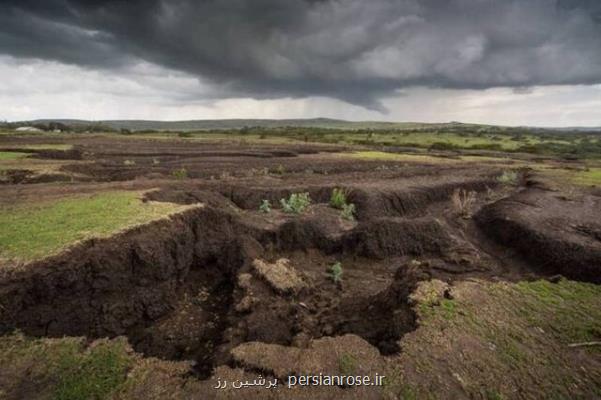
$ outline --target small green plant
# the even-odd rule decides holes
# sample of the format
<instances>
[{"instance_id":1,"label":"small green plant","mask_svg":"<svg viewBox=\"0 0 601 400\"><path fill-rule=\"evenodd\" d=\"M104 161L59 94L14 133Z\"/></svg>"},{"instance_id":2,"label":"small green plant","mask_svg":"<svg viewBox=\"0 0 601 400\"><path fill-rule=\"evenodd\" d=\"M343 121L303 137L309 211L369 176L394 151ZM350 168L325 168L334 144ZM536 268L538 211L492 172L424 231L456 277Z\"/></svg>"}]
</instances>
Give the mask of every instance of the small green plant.
<instances>
[{"instance_id":1,"label":"small green plant","mask_svg":"<svg viewBox=\"0 0 601 400\"><path fill-rule=\"evenodd\" d=\"M350 221L354 221L355 219L354 215L356 210L354 205L355 204L352 203L348 204L343 204L341 213L341 217L346 220Z\"/></svg>"},{"instance_id":2,"label":"small green plant","mask_svg":"<svg viewBox=\"0 0 601 400\"><path fill-rule=\"evenodd\" d=\"M171 175L176 179L184 179L188 177L188 174L186 169L185 168L182 168L171 171Z\"/></svg>"},{"instance_id":3,"label":"small green plant","mask_svg":"<svg viewBox=\"0 0 601 400\"><path fill-rule=\"evenodd\" d=\"M330 276L333 281L333 282L338 283L342 281L343 270L340 262L335 262L330 268Z\"/></svg>"},{"instance_id":4,"label":"small green plant","mask_svg":"<svg viewBox=\"0 0 601 400\"><path fill-rule=\"evenodd\" d=\"M309 193L292 193L287 200L281 198L280 203L284 212L287 213L300 214L304 212L311 202L310 198Z\"/></svg>"},{"instance_id":5,"label":"small green plant","mask_svg":"<svg viewBox=\"0 0 601 400\"><path fill-rule=\"evenodd\" d=\"M131 166L136 164L137 163L133 160L126 159L128 160L124 160L123 163L126 166Z\"/></svg>"},{"instance_id":6,"label":"small green plant","mask_svg":"<svg viewBox=\"0 0 601 400\"><path fill-rule=\"evenodd\" d=\"M267 213L271 212L271 205L269 201L269 200L264 199L259 207L259 211L263 213Z\"/></svg>"},{"instance_id":7,"label":"small green plant","mask_svg":"<svg viewBox=\"0 0 601 400\"><path fill-rule=\"evenodd\" d=\"M343 209L343 206L347 204L347 191L341 188L334 188L331 195L330 200L330 206L337 209Z\"/></svg>"},{"instance_id":8,"label":"small green plant","mask_svg":"<svg viewBox=\"0 0 601 400\"><path fill-rule=\"evenodd\" d=\"M501 175L497 177L497 181L502 184L507 185L516 185L518 180L518 176L517 172L513 171L504 171Z\"/></svg>"}]
</instances>

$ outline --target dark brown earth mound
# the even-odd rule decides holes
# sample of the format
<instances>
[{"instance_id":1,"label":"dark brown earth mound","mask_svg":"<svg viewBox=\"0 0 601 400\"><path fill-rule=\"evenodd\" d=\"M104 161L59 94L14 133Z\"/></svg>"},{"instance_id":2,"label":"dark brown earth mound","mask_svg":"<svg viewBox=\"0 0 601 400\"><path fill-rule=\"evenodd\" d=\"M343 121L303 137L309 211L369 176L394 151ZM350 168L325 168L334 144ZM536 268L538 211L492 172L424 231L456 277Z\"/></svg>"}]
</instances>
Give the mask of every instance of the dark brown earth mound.
<instances>
[{"instance_id":1,"label":"dark brown earth mound","mask_svg":"<svg viewBox=\"0 0 601 400\"><path fill-rule=\"evenodd\" d=\"M567 277L599 283L601 282L601 226L598 221L601 214L601 201L600 197L586 195L570 198L555 192L537 189L528 189L483 208L476 217L478 225L493 238L503 244L517 250L542 272L550 274L561 274Z\"/></svg>"}]
</instances>

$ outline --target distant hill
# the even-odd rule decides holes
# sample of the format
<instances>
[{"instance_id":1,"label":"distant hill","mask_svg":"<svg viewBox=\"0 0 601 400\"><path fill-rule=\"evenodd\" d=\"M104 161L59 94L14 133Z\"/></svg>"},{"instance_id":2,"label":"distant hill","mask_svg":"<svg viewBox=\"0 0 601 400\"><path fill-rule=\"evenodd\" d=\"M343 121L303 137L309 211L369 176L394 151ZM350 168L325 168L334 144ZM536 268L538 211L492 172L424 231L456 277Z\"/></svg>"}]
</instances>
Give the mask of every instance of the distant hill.
<instances>
[{"instance_id":1,"label":"distant hill","mask_svg":"<svg viewBox=\"0 0 601 400\"><path fill-rule=\"evenodd\" d=\"M459 130L464 129L479 130L484 129L498 132L515 129L534 131L571 131L576 132L601 131L601 127L546 128L538 127L510 127L456 122L440 123L399 122L365 121L349 121L325 118L315 118L313 119L226 119L170 121L134 120L101 120L97 121L72 119L42 119L31 121L24 121L16 123L22 126L26 125L45 124L53 122L68 125L72 127L88 127L98 125L118 130L125 129L132 131L173 131L177 132L228 129L237 129L258 127L267 128L279 128L290 127L336 129L354 130L365 129L426 130Z\"/></svg>"},{"instance_id":2,"label":"distant hill","mask_svg":"<svg viewBox=\"0 0 601 400\"><path fill-rule=\"evenodd\" d=\"M439 124L430 124L409 122L351 121L323 118L316 118L312 119L230 119L208 120L164 121L138 120L103 120L97 121L70 119L43 119L31 121L27 121L28 125L40 123L45 124L52 122L60 123L71 126L80 126L101 125L116 129L128 129L134 131L152 130L161 131L189 131L223 129L238 129L254 127L273 128L294 127L344 129L354 130L361 129L413 129L458 126L478 126L470 124L461 124L456 122Z\"/></svg>"}]
</instances>

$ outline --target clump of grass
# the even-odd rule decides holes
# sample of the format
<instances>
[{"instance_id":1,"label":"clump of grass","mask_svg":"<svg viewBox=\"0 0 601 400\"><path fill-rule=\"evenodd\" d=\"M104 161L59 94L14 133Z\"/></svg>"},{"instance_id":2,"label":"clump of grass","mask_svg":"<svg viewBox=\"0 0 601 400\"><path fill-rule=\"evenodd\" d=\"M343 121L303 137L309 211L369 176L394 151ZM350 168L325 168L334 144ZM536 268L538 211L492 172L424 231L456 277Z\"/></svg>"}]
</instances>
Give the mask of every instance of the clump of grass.
<instances>
[{"instance_id":1,"label":"clump of grass","mask_svg":"<svg viewBox=\"0 0 601 400\"><path fill-rule=\"evenodd\" d=\"M341 216L342 218L350 221L354 221L355 205L351 203L347 203L347 199L348 193L345 189L339 188L334 188L331 195L330 200L330 206L336 209L341 210Z\"/></svg>"},{"instance_id":2,"label":"clump of grass","mask_svg":"<svg viewBox=\"0 0 601 400\"><path fill-rule=\"evenodd\" d=\"M59 381L53 399L60 400L99 399L108 398L126 379L126 373L130 366L131 361L123 350L108 343L92 347L89 352L82 354L74 354L70 353L61 358L58 375Z\"/></svg>"},{"instance_id":3,"label":"clump of grass","mask_svg":"<svg viewBox=\"0 0 601 400\"><path fill-rule=\"evenodd\" d=\"M342 266L340 262L335 262L329 269L330 277L333 281L335 283L340 283L342 280L343 270Z\"/></svg>"},{"instance_id":4,"label":"clump of grass","mask_svg":"<svg viewBox=\"0 0 601 400\"><path fill-rule=\"evenodd\" d=\"M259 207L259 211L263 213L270 213L271 211L271 205L269 201L269 200L264 199Z\"/></svg>"},{"instance_id":5,"label":"clump of grass","mask_svg":"<svg viewBox=\"0 0 601 400\"><path fill-rule=\"evenodd\" d=\"M188 173L186 169L187 168L179 168L181 169L176 169L172 171L171 172L172 177L173 177L176 179L184 179L188 177Z\"/></svg>"},{"instance_id":6,"label":"clump of grass","mask_svg":"<svg viewBox=\"0 0 601 400\"><path fill-rule=\"evenodd\" d=\"M518 173L515 171L504 171L501 175L497 177L497 181L502 184L507 185L516 185L518 181Z\"/></svg>"},{"instance_id":7,"label":"clump of grass","mask_svg":"<svg viewBox=\"0 0 601 400\"><path fill-rule=\"evenodd\" d=\"M334 188L331 195L330 200L330 206L337 209L343 209L343 208L347 203L347 191L341 188Z\"/></svg>"},{"instance_id":8,"label":"clump of grass","mask_svg":"<svg viewBox=\"0 0 601 400\"><path fill-rule=\"evenodd\" d=\"M469 218L471 208L476 200L476 191L469 191L462 189L457 189L452 193L451 199L453 206L458 213L464 218Z\"/></svg>"},{"instance_id":9,"label":"clump of grass","mask_svg":"<svg viewBox=\"0 0 601 400\"><path fill-rule=\"evenodd\" d=\"M286 171L285 167L281 164L280 164L275 168L274 172L279 175L283 175Z\"/></svg>"},{"instance_id":10,"label":"clump of grass","mask_svg":"<svg viewBox=\"0 0 601 400\"><path fill-rule=\"evenodd\" d=\"M346 375L351 375L355 373L357 365L357 360L354 355L347 353L343 353L340 357L338 361L339 365L339 370L341 374Z\"/></svg>"},{"instance_id":11,"label":"clump of grass","mask_svg":"<svg viewBox=\"0 0 601 400\"><path fill-rule=\"evenodd\" d=\"M133 160L126 159L128 160L124 160L123 163L126 166L131 166L136 164L137 163Z\"/></svg>"},{"instance_id":12,"label":"clump of grass","mask_svg":"<svg viewBox=\"0 0 601 400\"><path fill-rule=\"evenodd\" d=\"M355 213L355 205L352 203L348 204L345 204L342 206L341 217L346 220L350 221L354 221L355 219L354 215Z\"/></svg>"},{"instance_id":13,"label":"clump of grass","mask_svg":"<svg viewBox=\"0 0 601 400\"><path fill-rule=\"evenodd\" d=\"M299 214L303 213L310 204L311 200L309 194L310 193L294 193L289 196L288 200L282 198L280 201L282 208L285 213Z\"/></svg>"},{"instance_id":14,"label":"clump of grass","mask_svg":"<svg viewBox=\"0 0 601 400\"><path fill-rule=\"evenodd\" d=\"M160 164L160 160L156 158L153 158L152 163L153 161L153 165L157 165Z\"/></svg>"}]
</instances>

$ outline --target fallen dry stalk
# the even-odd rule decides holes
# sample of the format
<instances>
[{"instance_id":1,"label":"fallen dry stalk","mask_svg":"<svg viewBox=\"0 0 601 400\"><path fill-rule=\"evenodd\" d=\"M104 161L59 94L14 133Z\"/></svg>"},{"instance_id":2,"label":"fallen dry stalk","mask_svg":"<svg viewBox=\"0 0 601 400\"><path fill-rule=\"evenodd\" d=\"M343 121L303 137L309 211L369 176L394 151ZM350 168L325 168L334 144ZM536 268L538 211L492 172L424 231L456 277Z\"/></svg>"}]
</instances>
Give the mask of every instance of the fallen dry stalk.
<instances>
[{"instance_id":1,"label":"fallen dry stalk","mask_svg":"<svg viewBox=\"0 0 601 400\"><path fill-rule=\"evenodd\" d=\"M579 347L592 346L596 346L601 345L601 341L591 341L593 342L588 342L574 343L568 344L568 347Z\"/></svg>"}]
</instances>

